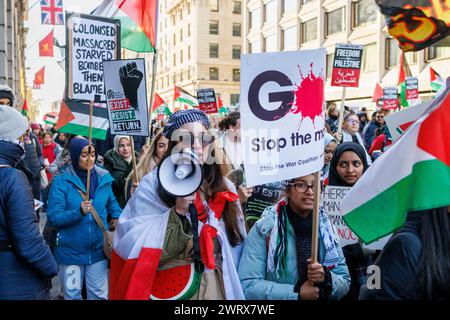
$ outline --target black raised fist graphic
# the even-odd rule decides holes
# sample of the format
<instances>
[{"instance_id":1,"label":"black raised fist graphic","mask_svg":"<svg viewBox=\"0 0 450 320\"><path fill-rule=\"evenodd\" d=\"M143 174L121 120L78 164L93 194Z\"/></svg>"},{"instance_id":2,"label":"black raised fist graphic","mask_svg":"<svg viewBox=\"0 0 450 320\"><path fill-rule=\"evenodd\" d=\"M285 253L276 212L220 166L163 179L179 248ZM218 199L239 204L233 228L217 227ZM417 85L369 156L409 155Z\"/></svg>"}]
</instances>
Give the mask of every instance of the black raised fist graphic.
<instances>
[{"instance_id":1,"label":"black raised fist graphic","mask_svg":"<svg viewBox=\"0 0 450 320\"><path fill-rule=\"evenodd\" d=\"M137 69L137 66L135 62L131 62L133 63L128 63L120 68L119 71L120 81L124 91L125 96L129 99L131 107L138 111L137 91L141 82L143 77L143 73Z\"/></svg>"}]
</instances>

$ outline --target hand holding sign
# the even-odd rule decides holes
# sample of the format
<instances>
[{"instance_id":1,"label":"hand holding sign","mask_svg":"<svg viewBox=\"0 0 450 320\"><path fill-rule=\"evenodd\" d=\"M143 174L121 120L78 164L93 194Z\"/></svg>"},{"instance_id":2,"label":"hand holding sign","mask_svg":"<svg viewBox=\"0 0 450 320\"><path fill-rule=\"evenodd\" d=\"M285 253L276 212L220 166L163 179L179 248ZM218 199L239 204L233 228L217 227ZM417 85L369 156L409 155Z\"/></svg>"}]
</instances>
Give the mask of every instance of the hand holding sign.
<instances>
[{"instance_id":1,"label":"hand holding sign","mask_svg":"<svg viewBox=\"0 0 450 320\"><path fill-rule=\"evenodd\" d=\"M129 99L130 105L136 110L138 110L138 99L137 92L141 82L143 78L143 73L137 69L137 66L135 62L131 62L133 63L128 63L120 68L119 71L120 81L124 91L125 96Z\"/></svg>"}]
</instances>

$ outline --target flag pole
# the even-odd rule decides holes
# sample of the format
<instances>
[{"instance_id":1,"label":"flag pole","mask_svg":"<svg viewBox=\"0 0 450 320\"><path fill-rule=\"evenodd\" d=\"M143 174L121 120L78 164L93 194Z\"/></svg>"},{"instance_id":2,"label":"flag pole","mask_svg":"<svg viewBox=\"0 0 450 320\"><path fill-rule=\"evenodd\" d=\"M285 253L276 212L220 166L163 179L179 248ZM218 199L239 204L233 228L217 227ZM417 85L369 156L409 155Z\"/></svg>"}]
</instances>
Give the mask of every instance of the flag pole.
<instances>
[{"instance_id":1,"label":"flag pole","mask_svg":"<svg viewBox=\"0 0 450 320\"><path fill-rule=\"evenodd\" d=\"M318 239L319 235L318 231L319 227L319 209L320 205L321 187L320 189L321 183L321 171L317 171L319 172L314 173L314 200L312 226L313 226L312 233L311 259L311 264L316 263L318 254Z\"/></svg>"},{"instance_id":2,"label":"flag pole","mask_svg":"<svg viewBox=\"0 0 450 320\"><path fill-rule=\"evenodd\" d=\"M341 99L341 105L339 117L338 124L338 128L337 132L340 133L342 132L343 121L343 117L345 108L344 109L345 101L346 91L346 87L343 87Z\"/></svg>"},{"instance_id":3,"label":"flag pole","mask_svg":"<svg viewBox=\"0 0 450 320\"><path fill-rule=\"evenodd\" d=\"M153 111L154 91L156 75L157 65L157 52L155 47L153 55L152 74L153 72L152 78L151 89L150 98L149 113L150 111L149 120L149 137L147 137L146 142L147 145L150 145L150 141L153 133L152 121L153 115Z\"/></svg>"},{"instance_id":4,"label":"flag pole","mask_svg":"<svg viewBox=\"0 0 450 320\"><path fill-rule=\"evenodd\" d=\"M134 142L133 136L130 136L131 147L132 153L132 161L135 178L136 182L139 183L140 181L137 170L136 157L135 155Z\"/></svg>"}]
</instances>

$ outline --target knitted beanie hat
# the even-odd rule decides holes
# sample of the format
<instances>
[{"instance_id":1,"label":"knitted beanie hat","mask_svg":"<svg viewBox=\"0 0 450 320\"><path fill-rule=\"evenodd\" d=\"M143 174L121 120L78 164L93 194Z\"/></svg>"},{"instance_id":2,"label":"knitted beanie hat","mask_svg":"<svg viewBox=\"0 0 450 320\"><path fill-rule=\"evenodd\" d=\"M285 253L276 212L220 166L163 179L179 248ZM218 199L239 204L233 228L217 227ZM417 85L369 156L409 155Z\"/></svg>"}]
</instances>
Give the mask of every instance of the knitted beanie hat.
<instances>
[{"instance_id":1,"label":"knitted beanie hat","mask_svg":"<svg viewBox=\"0 0 450 320\"><path fill-rule=\"evenodd\" d=\"M18 112L15 108L8 106L0 105L0 140L15 140L19 138L24 134L28 128L28 123L27 119Z\"/></svg>"},{"instance_id":2,"label":"knitted beanie hat","mask_svg":"<svg viewBox=\"0 0 450 320\"><path fill-rule=\"evenodd\" d=\"M11 106L14 106L15 98L14 91L8 86L3 84L1 85L0 86L0 98L8 98L11 102Z\"/></svg>"},{"instance_id":3,"label":"knitted beanie hat","mask_svg":"<svg viewBox=\"0 0 450 320\"><path fill-rule=\"evenodd\" d=\"M210 122L206 114L202 111L198 109L190 109L186 110L182 110L178 111L171 115L163 129L163 134L166 138L170 139L174 131L178 129L182 126L187 123L197 122L202 123L208 130L210 127Z\"/></svg>"}]
</instances>

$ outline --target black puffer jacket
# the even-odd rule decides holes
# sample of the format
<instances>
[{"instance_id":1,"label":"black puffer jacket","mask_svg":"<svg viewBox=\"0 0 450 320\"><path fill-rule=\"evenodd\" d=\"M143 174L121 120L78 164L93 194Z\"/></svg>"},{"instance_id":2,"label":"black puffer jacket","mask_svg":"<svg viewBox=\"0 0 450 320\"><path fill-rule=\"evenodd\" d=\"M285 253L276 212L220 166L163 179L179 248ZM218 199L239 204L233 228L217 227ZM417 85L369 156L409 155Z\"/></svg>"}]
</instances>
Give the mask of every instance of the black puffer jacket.
<instances>
[{"instance_id":1,"label":"black puffer jacket","mask_svg":"<svg viewBox=\"0 0 450 320\"><path fill-rule=\"evenodd\" d=\"M8 142L0 141L0 189L0 299L44 299L48 296L49 280L57 274L58 267L39 230L37 219L34 209L32 192L28 181L24 173L15 168L23 151L20 146Z\"/></svg>"}]
</instances>

